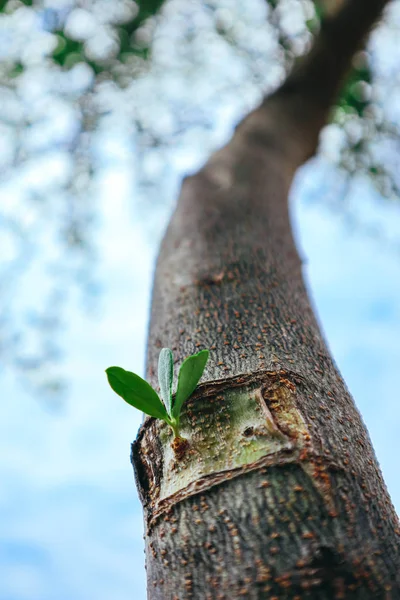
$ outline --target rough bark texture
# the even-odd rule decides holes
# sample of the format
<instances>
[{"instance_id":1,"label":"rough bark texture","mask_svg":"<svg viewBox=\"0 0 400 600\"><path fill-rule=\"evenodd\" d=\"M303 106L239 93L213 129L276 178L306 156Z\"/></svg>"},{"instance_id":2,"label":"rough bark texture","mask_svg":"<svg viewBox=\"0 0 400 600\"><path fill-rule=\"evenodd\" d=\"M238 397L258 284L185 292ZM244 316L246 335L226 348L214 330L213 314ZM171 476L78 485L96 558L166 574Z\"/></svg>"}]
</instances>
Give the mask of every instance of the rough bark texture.
<instances>
[{"instance_id":1,"label":"rough bark texture","mask_svg":"<svg viewBox=\"0 0 400 600\"><path fill-rule=\"evenodd\" d=\"M239 125L231 142L215 154L198 174L184 181L178 205L163 242L156 271L148 352L148 378L155 386L159 348L172 347L178 362L203 347L210 348L211 357L201 384L185 406L181 429L190 445L179 459L171 448L171 435L162 422L147 418L131 451L145 516L148 596L152 600L264 598L275 599L400 599L399 524L382 479L366 429L324 343L302 279L301 265L292 237L287 204L288 193L295 169L315 151L317 140L351 56L385 3L355 0L344 4L341 10L325 24L313 50L279 90Z\"/></svg>"}]
</instances>

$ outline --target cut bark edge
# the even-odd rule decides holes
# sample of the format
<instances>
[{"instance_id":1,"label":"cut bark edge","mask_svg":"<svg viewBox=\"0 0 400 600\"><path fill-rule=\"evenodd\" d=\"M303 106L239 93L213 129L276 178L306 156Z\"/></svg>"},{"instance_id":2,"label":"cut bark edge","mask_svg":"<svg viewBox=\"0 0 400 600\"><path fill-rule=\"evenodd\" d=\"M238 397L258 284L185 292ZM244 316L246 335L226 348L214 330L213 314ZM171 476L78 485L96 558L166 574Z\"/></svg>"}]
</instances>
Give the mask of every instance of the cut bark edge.
<instances>
[{"instance_id":1,"label":"cut bark edge","mask_svg":"<svg viewBox=\"0 0 400 600\"><path fill-rule=\"evenodd\" d=\"M313 435L310 424L306 422L301 412L302 398L305 387L308 391L316 385L308 383L300 374L284 370L254 373L201 384L189 400L183 414L183 429L187 438L184 452L178 455L170 447L168 430L161 421L151 418L145 420L132 447L131 459L141 500L144 506L148 531L152 529L160 518L170 511L174 506L190 497L253 471L265 472L265 468L296 464L307 474L322 498L329 514L334 515L338 513L330 489L330 472L346 471L346 464L325 451ZM213 455L214 438L218 439L218 455ZM230 414L227 421L222 425L224 411ZM208 453L207 460L203 457L205 448Z\"/></svg>"}]
</instances>

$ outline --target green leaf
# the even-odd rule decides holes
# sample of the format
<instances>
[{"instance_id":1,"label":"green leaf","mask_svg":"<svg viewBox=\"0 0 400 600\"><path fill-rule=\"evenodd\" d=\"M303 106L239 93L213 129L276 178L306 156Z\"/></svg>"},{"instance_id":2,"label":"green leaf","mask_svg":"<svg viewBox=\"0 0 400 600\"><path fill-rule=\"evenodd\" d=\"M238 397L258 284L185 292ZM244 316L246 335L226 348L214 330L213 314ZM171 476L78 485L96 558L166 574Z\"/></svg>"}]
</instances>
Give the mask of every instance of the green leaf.
<instances>
[{"instance_id":1,"label":"green leaf","mask_svg":"<svg viewBox=\"0 0 400 600\"><path fill-rule=\"evenodd\" d=\"M194 391L202 375L209 356L209 350L202 350L202 351L185 359L180 368L178 380L178 386L172 411L172 417L179 419L181 409L184 402Z\"/></svg>"},{"instance_id":2,"label":"green leaf","mask_svg":"<svg viewBox=\"0 0 400 600\"><path fill-rule=\"evenodd\" d=\"M147 382L137 375L131 372L125 370L119 367L111 367L106 370L108 380L111 388L129 404L149 415L164 420L168 420L168 416L166 410L156 392Z\"/></svg>"},{"instance_id":3,"label":"green leaf","mask_svg":"<svg viewBox=\"0 0 400 600\"><path fill-rule=\"evenodd\" d=\"M172 351L168 348L163 348L159 355L158 370L158 374L161 396L165 406L169 415L171 415L172 403L172 394L173 372L173 356Z\"/></svg>"}]
</instances>

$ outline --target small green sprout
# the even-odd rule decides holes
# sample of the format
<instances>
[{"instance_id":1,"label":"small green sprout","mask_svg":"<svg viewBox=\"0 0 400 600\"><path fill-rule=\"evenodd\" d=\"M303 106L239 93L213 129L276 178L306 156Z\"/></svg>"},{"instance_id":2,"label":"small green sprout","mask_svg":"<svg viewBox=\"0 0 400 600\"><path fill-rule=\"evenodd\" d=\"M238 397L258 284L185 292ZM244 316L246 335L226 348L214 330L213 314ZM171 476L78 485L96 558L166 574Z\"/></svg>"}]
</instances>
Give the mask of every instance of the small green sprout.
<instances>
[{"instance_id":1,"label":"small green sprout","mask_svg":"<svg viewBox=\"0 0 400 600\"><path fill-rule=\"evenodd\" d=\"M112 389L130 405L153 417L164 420L171 428L175 438L180 438L179 430L180 424L180 414L184 402L194 391L202 375L209 356L209 350L203 350L185 359L180 367L177 387L175 395L173 395L173 355L171 349L164 348L160 351L158 366L158 375L161 399L157 393L144 379L133 373L118 367L110 367L106 370L108 381Z\"/></svg>"}]
</instances>

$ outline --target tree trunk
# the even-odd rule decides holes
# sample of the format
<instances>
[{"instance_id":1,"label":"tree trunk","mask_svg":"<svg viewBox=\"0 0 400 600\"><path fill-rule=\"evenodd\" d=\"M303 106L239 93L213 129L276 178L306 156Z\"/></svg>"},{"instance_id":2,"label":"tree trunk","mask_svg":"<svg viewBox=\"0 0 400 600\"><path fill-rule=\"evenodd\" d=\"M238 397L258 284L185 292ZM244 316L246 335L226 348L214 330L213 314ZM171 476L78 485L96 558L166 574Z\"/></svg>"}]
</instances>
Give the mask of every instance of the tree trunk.
<instances>
[{"instance_id":1,"label":"tree trunk","mask_svg":"<svg viewBox=\"0 0 400 600\"><path fill-rule=\"evenodd\" d=\"M210 359L201 384L183 408L182 433L190 443L183 456L176 456L171 447L172 436L163 422L147 417L132 448L132 459L145 515L148 594L150 600L285 599L400 599L399 524L380 472L366 429L323 340L303 282L300 261L292 238L287 199L295 169L315 152L317 141L352 55L383 7L384 1L353 0L345 3L323 26L311 54L298 65L282 87L239 125L230 143L212 156L201 172L184 180L179 201L162 245L156 271L148 351L148 378L154 385L159 348L171 347L178 362L202 348L210 348Z\"/></svg>"}]
</instances>

